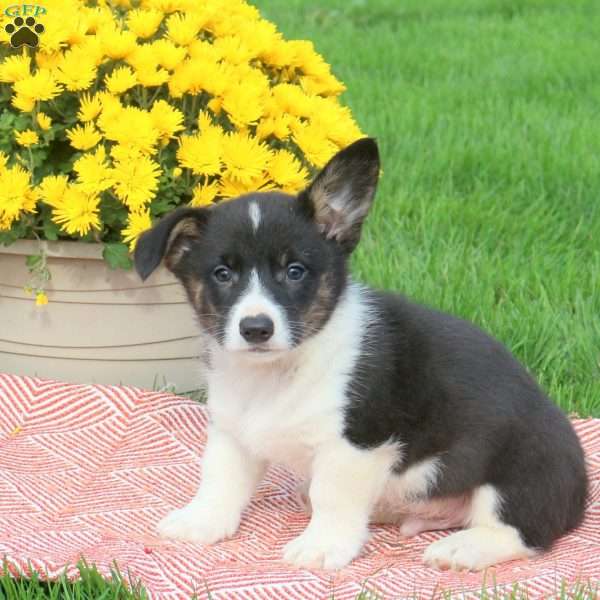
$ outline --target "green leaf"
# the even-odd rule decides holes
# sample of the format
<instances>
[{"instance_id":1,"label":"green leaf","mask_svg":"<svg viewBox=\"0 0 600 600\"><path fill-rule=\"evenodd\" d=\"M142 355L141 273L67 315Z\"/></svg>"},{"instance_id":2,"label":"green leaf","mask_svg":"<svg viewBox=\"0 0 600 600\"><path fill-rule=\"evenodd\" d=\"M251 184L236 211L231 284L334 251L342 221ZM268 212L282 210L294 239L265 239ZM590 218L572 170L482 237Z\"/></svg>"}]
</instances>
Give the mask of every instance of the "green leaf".
<instances>
[{"instance_id":1,"label":"green leaf","mask_svg":"<svg viewBox=\"0 0 600 600\"><path fill-rule=\"evenodd\" d=\"M58 239L60 231L60 227L50 220L46 220L43 225L43 230L45 239L52 241L54 241Z\"/></svg>"},{"instance_id":2,"label":"green leaf","mask_svg":"<svg viewBox=\"0 0 600 600\"><path fill-rule=\"evenodd\" d=\"M133 264L130 256L128 247L126 244L118 242L119 243L108 243L104 245L103 257L111 269L115 269L119 268L127 270L131 269Z\"/></svg>"},{"instance_id":3,"label":"green leaf","mask_svg":"<svg viewBox=\"0 0 600 600\"><path fill-rule=\"evenodd\" d=\"M42 256L40 255L30 255L26 257L26 264L30 271L34 270L40 263L42 260Z\"/></svg>"}]
</instances>

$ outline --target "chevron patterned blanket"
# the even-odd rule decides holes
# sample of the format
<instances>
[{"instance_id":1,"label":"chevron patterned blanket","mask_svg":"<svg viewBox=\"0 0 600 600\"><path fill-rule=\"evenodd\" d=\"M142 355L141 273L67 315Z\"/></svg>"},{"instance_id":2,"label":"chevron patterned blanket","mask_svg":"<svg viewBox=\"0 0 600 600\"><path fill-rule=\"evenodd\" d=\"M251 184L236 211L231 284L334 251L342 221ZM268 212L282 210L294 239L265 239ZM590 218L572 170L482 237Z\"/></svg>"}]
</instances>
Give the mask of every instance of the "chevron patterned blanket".
<instances>
[{"instance_id":1,"label":"chevron patterned blanket","mask_svg":"<svg viewBox=\"0 0 600 600\"><path fill-rule=\"evenodd\" d=\"M29 565L52 578L66 569L71 576L76 574L75 564L82 557L108 575L115 560L122 572L142 581L152 598L179 599L197 594L198 598L229 599L355 599L363 589L375 593L369 598L444 598L443 591L454 590L460 597L488 586L509 587L518 580L532 599L554 595L565 580L569 584L600 580L600 420L577 420L574 424L585 447L592 481L586 520L578 530L561 540L550 553L528 562L515 561L481 574L456 574L432 570L421 564L424 547L444 533L426 533L412 539L401 539L393 526L376 526L361 556L347 568L335 573L297 569L281 561L282 546L302 531L308 520L293 499L297 482L285 469L273 467L257 492L235 538L210 547L161 540L154 534L154 526L166 512L187 502L196 490L199 476L198 465L205 441L206 411L201 405L183 397L126 387L70 384L0 373L0 554L16 569L27 572Z\"/></svg>"}]
</instances>

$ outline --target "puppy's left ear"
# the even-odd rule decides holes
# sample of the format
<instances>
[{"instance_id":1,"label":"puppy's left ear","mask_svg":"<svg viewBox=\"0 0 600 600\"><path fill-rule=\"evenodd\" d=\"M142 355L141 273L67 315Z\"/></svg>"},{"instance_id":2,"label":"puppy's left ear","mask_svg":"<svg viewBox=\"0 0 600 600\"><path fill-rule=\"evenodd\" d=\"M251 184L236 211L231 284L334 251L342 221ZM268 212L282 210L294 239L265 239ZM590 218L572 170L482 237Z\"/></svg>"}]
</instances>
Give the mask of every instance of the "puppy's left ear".
<instances>
[{"instance_id":1,"label":"puppy's left ear","mask_svg":"<svg viewBox=\"0 0 600 600\"><path fill-rule=\"evenodd\" d=\"M359 241L363 222L373 202L380 169L379 153L376 141L372 138L362 138L338 153L330 160L307 189L300 194L298 198L302 211L315 221L321 230L328 239L335 239L348 254L352 252Z\"/></svg>"}]
</instances>

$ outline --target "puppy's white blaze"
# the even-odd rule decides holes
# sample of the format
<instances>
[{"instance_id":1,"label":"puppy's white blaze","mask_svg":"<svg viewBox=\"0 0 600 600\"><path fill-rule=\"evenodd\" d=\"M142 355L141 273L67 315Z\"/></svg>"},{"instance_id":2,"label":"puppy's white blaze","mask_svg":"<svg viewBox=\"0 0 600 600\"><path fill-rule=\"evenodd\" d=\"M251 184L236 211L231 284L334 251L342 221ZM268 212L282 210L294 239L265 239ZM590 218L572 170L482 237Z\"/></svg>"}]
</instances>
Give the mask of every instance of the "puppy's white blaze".
<instances>
[{"instance_id":1,"label":"puppy's white blaze","mask_svg":"<svg viewBox=\"0 0 600 600\"><path fill-rule=\"evenodd\" d=\"M477 488L473 495L470 512L467 521L471 526L467 529L452 534L431 544L426 550L424 556L425 562L434 567L477 571L510 560L534 556L537 551L525 545L518 530L502 521L499 514L502 499L495 488L488 484Z\"/></svg>"},{"instance_id":2,"label":"puppy's white blaze","mask_svg":"<svg viewBox=\"0 0 600 600\"><path fill-rule=\"evenodd\" d=\"M252 346L241 336L239 328L240 321L246 317L252 317L263 314L272 319L274 326L274 333L270 340L261 346L267 349L272 350L288 350L291 346L291 333L285 312L270 296L268 292L260 282L257 271L253 269L250 276L248 286L242 294L235 305L231 308L226 329L224 344L225 348L233 351L246 350Z\"/></svg>"},{"instance_id":3,"label":"puppy's white blaze","mask_svg":"<svg viewBox=\"0 0 600 600\"><path fill-rule=\"evenodd\" d=\"M261 216L260 208L256 202L251 202L249 205L249 216L252 224L253 230L256 233L260 224Z\"/></svg>"}]
</instances>

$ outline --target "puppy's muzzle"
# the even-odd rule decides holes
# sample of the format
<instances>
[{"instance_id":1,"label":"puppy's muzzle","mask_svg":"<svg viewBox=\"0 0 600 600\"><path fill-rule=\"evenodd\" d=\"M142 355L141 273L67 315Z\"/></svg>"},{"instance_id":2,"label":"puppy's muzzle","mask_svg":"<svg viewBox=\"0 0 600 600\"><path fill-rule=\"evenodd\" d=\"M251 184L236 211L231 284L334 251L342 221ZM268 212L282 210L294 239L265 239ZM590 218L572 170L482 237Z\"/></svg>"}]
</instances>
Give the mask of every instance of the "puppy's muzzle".
<instances>
[{"instance_id":1,"label":"puppy's muzzle","mask_svg":"<svg viewBox=\"0 0 600 600\"><path fill-rule=\"evenodd\" d=\"M261 344L267 342L272 336L274 332L274 324L271 318L264 314L260 314L252 317L246 317L241 320L239 326L239 330L242 337L250 344Z\"/></svg>"}]
</instances>

